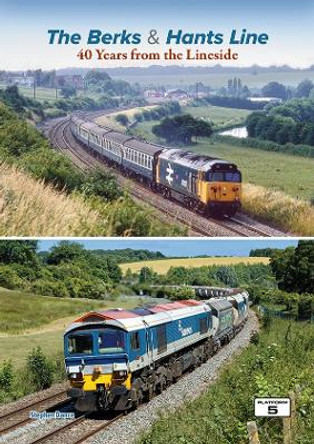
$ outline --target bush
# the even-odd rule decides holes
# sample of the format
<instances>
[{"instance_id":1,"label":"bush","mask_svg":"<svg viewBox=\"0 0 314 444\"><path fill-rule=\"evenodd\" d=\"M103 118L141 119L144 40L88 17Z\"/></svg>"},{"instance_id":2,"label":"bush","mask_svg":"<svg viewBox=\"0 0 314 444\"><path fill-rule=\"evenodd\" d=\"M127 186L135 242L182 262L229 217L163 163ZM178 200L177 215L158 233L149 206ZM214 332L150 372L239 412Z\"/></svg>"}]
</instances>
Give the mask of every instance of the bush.
<instances>
[{"instance_id":1,"label":"bush","mask_svg":"<svg viewBox=\"0 0 314 444\"><path fill-rule=\"evenodd\" d=\"M0 266L0 287L3 287L9 289L23 288L24 284L23 280L19 277L17 271L13 269L10 265L3 265L5 266Z\"/></svg>"},{"instance_id":2,"label":"bush","mask_svg":"<svg viewBox=\"0 0 314 444\"><path fill-rule=\"evenodd\" d=\"M53 382L53 376L54 370L52 362L45 356L40 347L32 350L32 351L27 358L27 370L29 371L31 379L35 386L37 390L41 390L49 388Z\"/></svg>"},{"instance_id":3,"label":"bush","mask_svg":"<svg viewBox=\"0 0 314 444\"><path fill-rule=\"evenodd\" d=\"M81 189L86 196L98 196L103 198L108 201L112 201L117 199L123 195L117 183L117 177L110 172L105 171L101 169L95 169L89 176L81 187Z\"/></svg>"},{"instance_id":4,"label":"bush","mask_svg":"<svg viewBox=\"0 0 314 444\"><path fill-rule=\"evenodd\" d=\"M2 368L0 368L0 389L5 391L8 392L11 390L14 376L13 375L13 366L11 360L5 360L2 365Z\"/></svg>"},{"instance_id":5,"label":"bush","mask_svg":"<svg viewBox=\"0 0 314 444\"><path fill-rule=\"evenodd\" d=\"M116 121L124 126L127 126L129 122L128 116L125 114L118 114L115 118Z\"/></svg>"}]
</instances>

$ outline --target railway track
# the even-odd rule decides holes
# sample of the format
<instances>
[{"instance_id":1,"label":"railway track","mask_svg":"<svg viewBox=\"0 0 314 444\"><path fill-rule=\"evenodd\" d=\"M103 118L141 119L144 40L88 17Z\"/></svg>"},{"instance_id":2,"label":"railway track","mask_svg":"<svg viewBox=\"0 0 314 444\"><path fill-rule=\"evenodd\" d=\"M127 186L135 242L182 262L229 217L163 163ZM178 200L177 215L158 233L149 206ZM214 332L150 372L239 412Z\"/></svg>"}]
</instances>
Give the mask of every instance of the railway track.
<instances>
[{"instance_id":1,"label":"railway track","mask_svg":"<svg viewBox=\"0 0 314 444\"><path fill-rule=\"evenodd\" d=\"M62 391L37 401L34 401L21 408L16 409L4 414L5 415L0 416L0 437L8 433L33 421L33 419L29 417L31 411L37 408L44 410L50 411L52 409L57 409L62 407L69 403L70 399L66 396L66 390L62 390Z\"/></svg>"},{"instance_id":2,"label":"railway track","mask_svg":"<svg viewBox=\"0 0 314 444\"><path fill-rule=\"evenodd\" d=\"M67 442L67 444L79 444L85 442L85 440L99 432L107 428L119 419L125 415L119 414L115 416L111 419L105 420L101 420L101 424L99 424L95 421L91 423L88 421L91 416L88 412L70 421L64 425L46 433L38 438L36 438L28 443L31 444L40 444L48 442L52 442L56 437L59 443L62 438L62 442ZM67 433L71 431L71 438L67 437ZM77 428L73 431L72 430L73 428Z\"/></svg>"},{"instance_id":3,"label":"railway track","mask_svg":"<svg viewBox=\"0 0 314 444\"><path fill-rule=\"evenodd\" d=\"M186 208L176 201L166 199L160 195L153 192L139 183L124 177L115 169L106 165L99 159L93 155L75 139L70 130L70 120L68 118L62 120L50 128L46 133L56 148L65 153L70 157L77 167L84 171L95 168L100 166L113 172L117 175L118 183L124 187L129 189L130 193L134 198L142 203L145 202L160 211L163 216L171 219L188 228L190 236L199 236L248 237L259 237L286 236L286 234L265 225L259 224L252 220L250 223L244 222L237 217L221 220L211 218L207 218ZM90 120L94 119L96 116L105 114L103 112L84 114L83 118Z\"/></svg>"},{"instance_id":4,"label":"railway track","mask_svg":"<svg viewBox=\"0 0 314 444\"><path fill-rule=\"evenodd\" d=\"M15 444L19 443L28 444L57 444L61 443L74 444L80 444L85 443L88 438L92 437L98 433L106 430L111 431L110 427L120 419L125 418L128 425L128 417L132 417L134 423L134 418L133 414L145 417L147 409L147 404L145 403L140 405L136 412L128 412L127 414L115 413L84 413L73 419L64 420L60 426L60 420L46 421L38 421L38 425L24 428L25 424L20 426L22 430L18 430L19 434L13 434L5 436L0 442L7 444ZM160 403L164 392L166 393L168 389L173 391L178 386L177 392L181 394L182 386L180 388L180 382L190 379L191 372L185 372L179 377L175 383L161 393L153 396L149 403L154 402L154 398L159 399L157 403L157 410L160 410ZM225 347L230 347L230 344L234 344L241 335L254 331L253 327L250 323L250 319L253 315L250 315L249 321L238 335L228 344L221 349L215 356L221 359L221 366L226 360L221 356L224 352ZM204 372L204 377L212 374L212 370L205 371L206 367L212 365L217 366L211 358L195 370L195 372ZM98 442L110 442L110 440L100 440ZM166 397L164 402L170 402ZM198 378L199 382L205 378ZM241 345L241 339L237 346ZM118 436L117 432L113 432Z\"/></svg>"}]
</instances>

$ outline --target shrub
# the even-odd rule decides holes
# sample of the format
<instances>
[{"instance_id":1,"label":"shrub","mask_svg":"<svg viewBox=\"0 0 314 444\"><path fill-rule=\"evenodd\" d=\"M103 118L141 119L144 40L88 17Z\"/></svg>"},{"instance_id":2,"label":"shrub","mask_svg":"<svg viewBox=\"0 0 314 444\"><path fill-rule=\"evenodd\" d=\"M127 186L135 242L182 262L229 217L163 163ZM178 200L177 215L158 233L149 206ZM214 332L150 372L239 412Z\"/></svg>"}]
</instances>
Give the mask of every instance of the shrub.
<instances>
[{"instance_id":1,"label":"shrub","mask_svg":"<svg viewBox=\"0 0 314 444\"><path fill-rule=\"evenodd\" d=\"M4 390L4 391L8 392L11 390L14 376L13 373L13 366L11 360L5 360L2 365L2 368L0 368L0 389Z\"/></svg>"},{"instance_id":2,"label":"shrub","mask_svg":"<svg viewBox=\"0 0 314 444\"><path fill-rule=\"evenodd\" d=\"M24 284L23 280L19 277L17 271L13 269L10 265L3 265L5 266L0 266L0 287L3 287L8 289L23 288Z\"/></svg>"},{"instance_id":3,"label":"shrub","mask_svg":"<svg viewBox=\"0 0 314 444\"><path fill-rule=\"evenodd\" d=\"M38 348L32 350L32 352L28 355L27 360L27 370L29 371L31 379L35 386L37 390L47 389L52 385L53 381L53 375L54 371L52 362L45 356L40 347L36 347Z\"/></svg>"}]
</instances>

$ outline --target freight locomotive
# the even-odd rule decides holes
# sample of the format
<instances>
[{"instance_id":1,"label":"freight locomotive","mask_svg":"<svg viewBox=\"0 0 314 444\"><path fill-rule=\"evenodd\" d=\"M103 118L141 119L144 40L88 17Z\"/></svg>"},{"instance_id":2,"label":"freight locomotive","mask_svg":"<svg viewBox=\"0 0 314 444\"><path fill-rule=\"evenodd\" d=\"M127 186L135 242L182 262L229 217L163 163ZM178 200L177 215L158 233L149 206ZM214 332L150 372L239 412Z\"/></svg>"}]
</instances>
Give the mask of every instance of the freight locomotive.
<instances>
[{"instance_id":1,"label":"freight locomotive","mask_svg":"<svg viewBox=\"0 0 314 444\"><path fill-rule=\"evenodd\" d=\"M73 136L108 163L118 167L123 174L137 179L146 184L154 191L162 194L167 198L175 199L188 207L205 215L233 216L239 209L241 205L241 174L236 165L221 159L198 154L177 148L169 148L159 145L142 141L131 136L120 133L110 128L101 126L93 122L87 122L74 115L71 119L71 131Z\"/></svg>"},{"instance_id":2,"label":"freight locomotive","mask_svg":"<svg viewBox=\"0 0 314 444\"><path fill-rule=\"evenodd\" d=\"M75 400L75 408L80 411L114 410L123 411L137 407L143 400L148 400L180 377L184 372L200 365L208 359L240 331L248 317L248 294L244 292L225 298L215 298L205 301L188 300L158 304L154 306L136 308L132 310L118 309L90 312L74 321L65 332L64 339L65 363L67 375L71 386L68 395Z\"/></svg>"}]
</instances>

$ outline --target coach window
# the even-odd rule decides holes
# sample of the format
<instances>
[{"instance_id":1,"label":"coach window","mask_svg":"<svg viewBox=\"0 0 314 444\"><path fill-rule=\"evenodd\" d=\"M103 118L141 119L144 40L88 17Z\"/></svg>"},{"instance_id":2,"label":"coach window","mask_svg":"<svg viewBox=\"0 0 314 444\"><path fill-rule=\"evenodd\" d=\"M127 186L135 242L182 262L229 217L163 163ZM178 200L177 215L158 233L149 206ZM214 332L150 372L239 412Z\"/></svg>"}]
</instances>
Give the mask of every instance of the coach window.
<instances>
[{"instance_id":1,"label":"coach window","mask_svg":"<svg viewBox=\"0 0 314 444\"><path fill-rule=\"evenodd\" d=\"M167 346L166 329L166 324L157 327L157 345L158 353L162 353L162 352L167 350Z\"/></svg>"},{"instance_id":2,"label":"coach window","mask_svg":"<svg viewBox=\"0 0 314 444\"><path fill-rule=\"evenodd\" d=\"M130 337L131 349L134 350L138 350L140 349L139 334L138 332L133 332Z\"/></svg>"}]
</instances>

